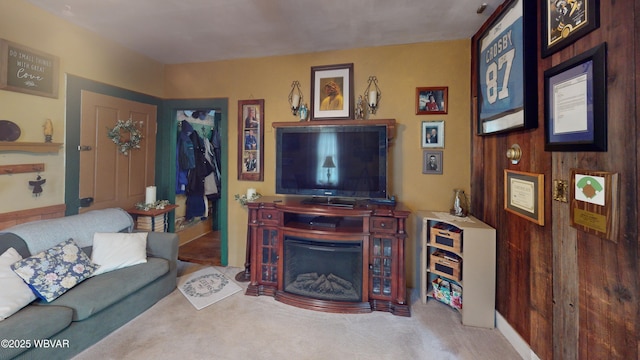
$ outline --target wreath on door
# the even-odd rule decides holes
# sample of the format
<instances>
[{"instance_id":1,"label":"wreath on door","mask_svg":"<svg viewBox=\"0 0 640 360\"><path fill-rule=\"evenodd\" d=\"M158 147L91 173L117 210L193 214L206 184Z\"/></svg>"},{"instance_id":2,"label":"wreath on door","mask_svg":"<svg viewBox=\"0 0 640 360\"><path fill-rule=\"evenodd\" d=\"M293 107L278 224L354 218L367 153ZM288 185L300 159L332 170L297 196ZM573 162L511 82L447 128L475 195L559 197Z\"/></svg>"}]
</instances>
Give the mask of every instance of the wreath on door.
<instances>
[{"instance_id":1,"label":"wreath on door","mask_svg":"<svg viewBox=\"0 0 640 360\"><path fill-rule=\"evenodd\" d=\"M124 155L128 155L129 151L133 149L140 149L140 143L143 137L141 131L136 127L134 122L130 119L126 120L127 121L118 120L116 126L111 129L107 127L108 131L107 135L117 146L119 151ZM124 135L128 132L128 136Z\"/></svg>"}]
</instances>

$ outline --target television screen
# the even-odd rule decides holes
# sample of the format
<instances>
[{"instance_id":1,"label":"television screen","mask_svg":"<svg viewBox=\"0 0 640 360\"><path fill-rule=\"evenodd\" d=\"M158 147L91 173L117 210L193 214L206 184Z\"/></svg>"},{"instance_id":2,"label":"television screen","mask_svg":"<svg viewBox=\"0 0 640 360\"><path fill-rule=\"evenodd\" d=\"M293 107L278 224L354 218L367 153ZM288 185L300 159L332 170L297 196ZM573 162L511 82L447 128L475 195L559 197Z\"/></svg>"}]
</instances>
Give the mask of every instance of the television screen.
<instances>
[{"instance_id":1,"label":"television screen","mask_svg":"<svg viewBox=\"0 0 640 360\"><path fill-rule=\"evenodd\" d=\"M281 127L276 130L277 157L276 162L276 194L306 195L328 197L369 198L387 198L387 133L386 126L376 126L332 125L325 126Z\"/></svg>"}]
</instances>

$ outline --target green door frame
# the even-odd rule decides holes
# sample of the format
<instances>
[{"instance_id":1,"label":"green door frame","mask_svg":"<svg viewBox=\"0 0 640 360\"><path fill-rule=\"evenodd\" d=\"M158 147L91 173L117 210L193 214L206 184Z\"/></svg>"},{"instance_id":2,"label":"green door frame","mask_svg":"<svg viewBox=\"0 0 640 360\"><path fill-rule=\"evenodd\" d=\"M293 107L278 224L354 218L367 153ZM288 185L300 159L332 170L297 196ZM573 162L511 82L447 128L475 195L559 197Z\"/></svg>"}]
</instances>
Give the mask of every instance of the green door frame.
<instances>
[{"instance_id":1,"label":"green door frame","mask_svg":"<svg viewBox=\"0 0 640 360\"><path fill-rule=\"evenodd\" d=\"M215 109L221 113L220 127L221 145L221 166L222 182L221 195L217 208L214 224L219 227L221 244L221 264L226 267L228 263L228 229L227 215L228 201L226 176L228 172L228 99L224 98L217 99L167 100L79 77L67 74L66 124L65 129L66 134L65 145L65 203L66 207L65 216L79 214L79 176L80 158L78 148L80 143L81 105L81 91L85 90L106 95L157 106L158 112L156 142L156 162L155 177L158 190L157 196L175 203L175 175L177 127L174 114L177 110L188 109ZM174 213L170 212L169 230L174 232ZM158 166L165 163L168 166Z\"/></svg>"},{"instance_id":2,"label":"green door frame","mask_svg":"<svg viewBox=\"0 0 640 360\"><path fill-rule=\"evenodd\" d=\"M156 166L156 182L159 189L161 185L164 192L158 194L175 204L176 172L176 155L177 123L174 116L178 110L214 109L220 114L219 129L221 144L221 180L220 198L214 207L216 216L213 220L213 228L220 230L221 253L221 266L228 266L228 224L227 220L228 196L228 185L226 179L228 172L228 99L223 97L216 99L190 99L168 100L163 101L162 114L158 123L158 131L156 147L157 154L164 154L161 160L157 159L156 164L167 164L167 166ZM171 212L170 231L173 231L174 221L173 214ZM216 120L219 118L216 113Z\"/></svg>"}]
</instances>

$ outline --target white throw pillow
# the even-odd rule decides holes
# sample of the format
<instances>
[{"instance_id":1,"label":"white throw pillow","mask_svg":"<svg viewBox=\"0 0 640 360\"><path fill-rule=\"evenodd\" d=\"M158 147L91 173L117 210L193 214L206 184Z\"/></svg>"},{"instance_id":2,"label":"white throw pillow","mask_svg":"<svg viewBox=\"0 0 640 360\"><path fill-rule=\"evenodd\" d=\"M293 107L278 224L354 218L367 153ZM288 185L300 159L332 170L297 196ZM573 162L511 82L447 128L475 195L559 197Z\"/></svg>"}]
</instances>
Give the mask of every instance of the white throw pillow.
<instances>
[{"instance_id":1,"label":"white throw pillow","mask_svg":"<svg viewBox=\"0 0 640 360\"><path fill-rule=\"evenodd\" d=\"M92 261L100 266L93 275L98 275L118 269L138 264L147 262L146 248L148 232L136 232L134 233L95 233L93 238Z\"/></svg>"},{"instance_id":2,"label":"white throw pillow","mask_svg":"<svg viewBox=\"0 0 640 360\"><path fill-rule=\"evenodd\" d=\"M13 314L37 298L26 283L12 270L10 265L22 259L21 255L13 248L8 248L0 257L0 289L3 289L0 292L0 321L1 321Z\"/></svg>"}]
</instances>

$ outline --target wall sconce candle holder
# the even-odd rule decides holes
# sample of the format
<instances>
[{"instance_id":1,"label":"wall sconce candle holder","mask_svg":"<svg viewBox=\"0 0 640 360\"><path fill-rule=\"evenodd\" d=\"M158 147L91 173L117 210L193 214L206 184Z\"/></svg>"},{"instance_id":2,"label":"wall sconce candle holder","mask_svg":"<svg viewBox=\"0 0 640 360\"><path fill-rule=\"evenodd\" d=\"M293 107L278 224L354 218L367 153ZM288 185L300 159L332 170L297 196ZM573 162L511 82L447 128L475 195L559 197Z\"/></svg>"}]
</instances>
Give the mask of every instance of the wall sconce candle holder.
<instances>
[{"instance_id":1,"label":"wall sconce candle holder","mask_svg":"<svg viewBox=\"0 0 640 360\"><path fill-rule=\"evenodd\" d=\"M371 114L375 114L379 106L379 102L381 98L381 92L378 86L378 81L376 76L370 76L368 80L368 85L365 91L364 96L367 105Z\"/></svg>"},{"instance_id":2,"label":"wall sconce candle holder","mask_svg":"<svg viewBox=\"0 0 640 360\"><path fill-rule=\"evenodd\" d=\"M299 86L299 81L292 81L291 90L289 94L288 99L292 113L295 117L297 114L303 99L303 96Z\"/></svg>"}]
</instances>

